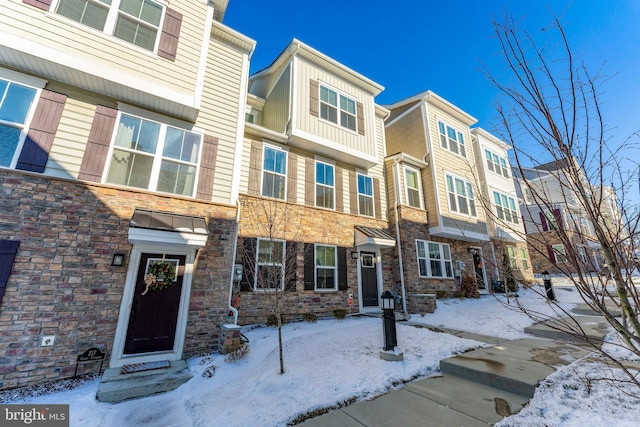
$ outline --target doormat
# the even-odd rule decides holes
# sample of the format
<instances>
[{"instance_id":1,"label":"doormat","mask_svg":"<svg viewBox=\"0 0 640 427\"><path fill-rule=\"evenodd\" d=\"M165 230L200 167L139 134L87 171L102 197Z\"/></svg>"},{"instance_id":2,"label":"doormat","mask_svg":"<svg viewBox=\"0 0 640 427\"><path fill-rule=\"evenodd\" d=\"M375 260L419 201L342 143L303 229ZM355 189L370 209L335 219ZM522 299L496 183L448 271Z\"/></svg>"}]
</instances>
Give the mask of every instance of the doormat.
<instances>
[{"instance_id":1,"label":"doormat","mask_svg":"<svg viewBox=\"0 0 640 427\"><path fill-rule=\"evenodd\" d=\"M170 363L167 359L163 361L146 362L131 364L126 365L122 366L120 373L122 374L126 374L144 371L158 369L170 368Z\"/></svg>"}]
</instances>

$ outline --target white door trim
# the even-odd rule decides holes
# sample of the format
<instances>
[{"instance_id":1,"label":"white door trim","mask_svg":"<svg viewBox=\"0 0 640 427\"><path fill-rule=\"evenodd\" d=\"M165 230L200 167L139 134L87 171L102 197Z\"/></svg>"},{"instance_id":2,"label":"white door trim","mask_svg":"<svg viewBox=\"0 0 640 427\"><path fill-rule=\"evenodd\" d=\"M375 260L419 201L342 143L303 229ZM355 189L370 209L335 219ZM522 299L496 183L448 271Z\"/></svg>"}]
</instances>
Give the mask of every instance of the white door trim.
<instances>
[{"instance_id":1,"label":"white door trim","mask_svg":"<svg viewBox=\"0 0 640 427\"><path fill-rule=\"evenodd\" d=\"M186 331L190 291L191 287L196 248L192 246L178 245L139 244L134 245L131 253L118 317L118 321L114 338L113 347L109 365L111 368L120 367L126 364L166 360L181 360L183 351ZM136 286L136 279L142 253L164 253L175 255L182 255L186 257L176 328L173 350L132 355L123 355L133 296Z\"/></svg>"},{"instance_id":2,"label":"white door trim","mask_svg":"<svg viewBox=\"0 0 640 427\"><path fill-rule=\"evenodd\" d=\"M363 252L375 253L375 257L377 282L377 296L381 295L382 291L382 285L383 281L382 274L381 255L379 246L366 244L357 247L358 251L358 260L357 262L358 266L357 270L358 276L358 287L359 299L358 297L359 311L362 313L377 313L381 311L380 300L378 296L378 306L363 307L362 293L361 254Z\"/></svg>"}]
</instances>

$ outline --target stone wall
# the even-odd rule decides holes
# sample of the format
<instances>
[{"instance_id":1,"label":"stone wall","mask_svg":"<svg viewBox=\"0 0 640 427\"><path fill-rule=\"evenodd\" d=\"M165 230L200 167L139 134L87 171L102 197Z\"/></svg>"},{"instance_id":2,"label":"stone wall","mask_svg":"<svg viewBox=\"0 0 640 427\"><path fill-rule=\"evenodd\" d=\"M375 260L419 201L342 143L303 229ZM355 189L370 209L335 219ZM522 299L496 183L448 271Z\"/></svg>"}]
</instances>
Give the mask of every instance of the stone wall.
<instances>
[{"instance_id":1,"label":"stone wall","mask_svg":"<svg viewBox=\"0 0 640 427\"><path fill-rule=\"evenodd\" d=\"M112 349L131 247L128 241L128 228L134 209L139 208L201 216L207 219L210 234L207 245L198 253L193 279L184 352L188 356L217 350L219 326L226 318L230 271L227 260L232 259L236 208L192 200L96 185L86 185L80 182L0 169L0 192L3 201L0 207L0 239L21 241L0 309L0 389L32 384L73 375L78 354L91 347L98 347L107 352L106 365ZM114 253L125 253L125 266L113 268L110 264ZM40 347L43 335L55 335L55 344L50 347ZM78 367L78 374L96 367L91 364Z\"/></svg>"}]
</instances>

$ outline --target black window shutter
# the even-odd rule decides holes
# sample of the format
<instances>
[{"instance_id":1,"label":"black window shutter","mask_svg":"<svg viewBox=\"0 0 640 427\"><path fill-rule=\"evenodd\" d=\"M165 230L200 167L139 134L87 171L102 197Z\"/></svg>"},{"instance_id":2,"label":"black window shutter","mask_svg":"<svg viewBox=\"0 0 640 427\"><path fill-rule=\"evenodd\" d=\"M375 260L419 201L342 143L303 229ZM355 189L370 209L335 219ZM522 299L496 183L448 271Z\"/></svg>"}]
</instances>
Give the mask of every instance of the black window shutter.
<instances>
[{"instance_id":1,"label":"black window shutter","mask_svg":"<svg viewBox=\"0 0 640 427\"><path fill-rule=\"evenodd\" d=\"M285 291L292 291L292 292L296 290L297 276L297 252L298 246L297 242L291 241L287 241L286 244L285 267Z\"/></svg>"},{"instance_id":2,"label":"black window shutter","mask_svg":"<svg viewBox=\"0 0 640 427\"><path fill-rule=\"evenodd\" d=\"M244 238L243 245L242 259L243 271L242 279L240 282L240 291L253 291L254 286L254 282L256 262L256 249L257 239L253 238Z\"/></svg>"},{"instance_id":3,"label":"black window shutter","mask_svg":"<svg viewBox=\"0 0 640 427\"><path fill-rule=\"evenodd\" d=\"M559 229L563 229L564 227L563 223L562 216L560 209L554 209L553 213L557 224Z\"/></svg>"},{"instance_id":4,"label":"black window shutter","mask_svg":"<svg viewBox=\"0 0 640 427\"><path fill-rule=\"evenodd\" d=\"M305 243L304 246L304 290L314 290L315 286L315 273L314 250L314 244Z\"/></svg>"},{"instance_id":5,"label":"black window shutter","mask_svg":"<svg viewBox=\"0 0 640 427\"><path fill-rule=\"evenodd\" d=\"M548 244L547 248L549 257L549 259L552 263L556 263L556 255L554 250L552 246Z\"/></svg>"},{"instance_id":6,"label":"black window shutter","mask_svg":"<svg viewBox=\"0 0 640 427\"><path fill-rule=\"evenodd\" d=\"M346 247L338 247L337 253L338 257L338 290L348 290L347 277L347 270Z\"/></svg>"},{"instance_id":7,"label":"black window shutter","mask_svg":"<svg viewBox=\"0 0 640 427\"><path fill-rule=\"evenodd\" d=\"M541 211L539 213L543 231L547 231L549 230L545 214Z\"/></svg>"},{"instance_id":8,"label":"black window shutter","mask_svg":"<svg viewBox=\"0 0 640 427\"><path fill-rule=\"evenodd\" d=\"M13 264L20 242L15 240L0 240L0 302L1 302L5 291L9 276L11 272Z\"/></svg>"}]
</instances>

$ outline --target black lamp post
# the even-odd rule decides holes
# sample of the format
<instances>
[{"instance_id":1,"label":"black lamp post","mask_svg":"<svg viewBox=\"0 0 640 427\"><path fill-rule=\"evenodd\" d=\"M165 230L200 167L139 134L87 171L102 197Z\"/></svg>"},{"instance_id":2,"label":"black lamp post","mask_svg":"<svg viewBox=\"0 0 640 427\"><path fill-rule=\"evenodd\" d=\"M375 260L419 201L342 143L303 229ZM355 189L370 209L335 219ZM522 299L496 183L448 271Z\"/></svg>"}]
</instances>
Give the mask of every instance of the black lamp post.
<instances>
[{"instance_id":1,"label":"black lamp post","mask_svg":"<svg viewBox=\"0 0 640 427\"><path fill-rule=\"evenodd\" d=\"M383 321L384 343L385 341L384 350L387 351L393 351L397 344L395 317L394 311L395 307L395 302L394 297L388 289L381 296L383 315Z\"/></svg>"},{"instance_id":2,"label":"black lamp post","mask_svg":"<svg viewBox=\"0 0 640 427\"><path fill-rule=\"evenodd\" d=\"M543 280L544 285L547 299L551 301L555 301L555 296L550 277L550 274L546 270L541 273Z\"/></svg>"}]
</instances>

